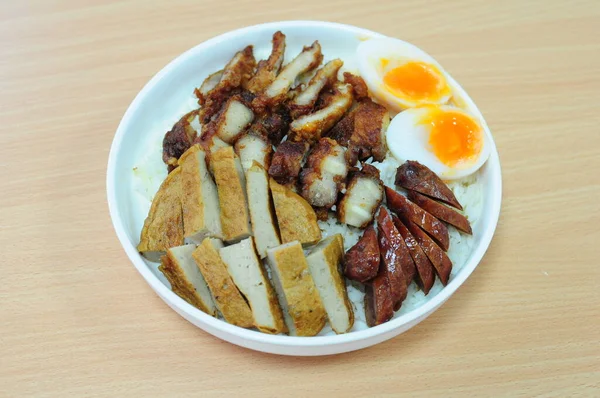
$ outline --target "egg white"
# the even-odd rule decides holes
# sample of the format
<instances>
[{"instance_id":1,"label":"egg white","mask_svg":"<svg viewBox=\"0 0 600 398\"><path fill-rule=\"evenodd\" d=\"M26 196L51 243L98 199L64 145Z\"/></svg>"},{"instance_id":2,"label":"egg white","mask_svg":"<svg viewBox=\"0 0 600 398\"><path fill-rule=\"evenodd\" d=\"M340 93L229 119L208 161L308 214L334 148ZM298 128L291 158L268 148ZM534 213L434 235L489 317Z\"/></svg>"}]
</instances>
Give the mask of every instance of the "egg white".
<instances>
[{"instance_id":1,"label":"egg white","mask_svg":"<svg viewBox=\"0 0 600 398\"><path fill-rule=\"evenodd\" d=\"M460 109L448 106L441 106L439 109L457 111L467 114L477 122L481 128L482 147L479 156L470 162L452 167L446 165L439 160L431 150L429 142L430 126L419 122L427 113L429 108L411 108L400 113L393 118L386 132L386 139L389 150L399 161L415 160L429 168L441 178L447 180L459 179L475 172L485 163L490 153L488 134L483 125L476 117Z\"/></svg>"},{"instance_id":2,"label":"egg white","mask_svg":"<svg viewBox=\"0 0 600 398\"><path fill-rule=\"evenodd\" d=\"M451 97L451 93L450 86L448 86L448 94L435 101L425 99L418 101L413 100L396 96L386 89L383 80L384 73L380 63L382 59L390 60L390 64L397 64L409 61L423 62L429 64L434 65L448 84L448 77L441 65L432 57L420 49L411 44L398 39L386 38L375 38L360 43L357 49L358 68L361 76L364 80L373 96L381 103L390 107L392 111L399 112L408 108L426 104L444 104L448 102Z\"/></svg>"}]
</instances>

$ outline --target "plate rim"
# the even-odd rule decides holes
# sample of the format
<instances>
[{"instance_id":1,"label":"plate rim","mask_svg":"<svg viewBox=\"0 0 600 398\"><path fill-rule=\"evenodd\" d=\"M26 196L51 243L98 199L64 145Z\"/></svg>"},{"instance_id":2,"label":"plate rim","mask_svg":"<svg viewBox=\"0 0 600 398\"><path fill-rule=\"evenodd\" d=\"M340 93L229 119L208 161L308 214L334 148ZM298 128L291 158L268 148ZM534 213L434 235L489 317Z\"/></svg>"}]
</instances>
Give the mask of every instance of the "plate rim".
<instances>
[{"instance_id":1,"label":"plate rim","mask_svg":"<svg viewBox=\"0 0 600 398\"><path fill-rule=\"evenodd\" d=\"M491 135L491 151L486 167L492 165L491 191L497 193L492 198L491 208L494 215L490 223L483 229L481 241L453 280L431 299L422 305L383 324L362 330L338 335L305 337L268 334L238 327L211 316L192 306L174 293L154 275L127 235L122 215L118 208L116 193L116 177L117 157L124 137L134 113L152 87L173 69L193 54L207 47L259 28L263 29L282 30L292 27L298 28L325 27L343 30L356 34L363 34L372 37L387 37L382 34L371 30L351 25L325 21L307 20L290 20L251 25L223 33L200 43L177 56L152 77L137 94L128 107L120 121L112 141L108 158L106 182L108 206L112 224L118 238L130 261L155 292L171 307L188 321L219 338L224 338L203 327L202 323L206 323L208 328L243 339L245 343L252 342L290 348L337 346L364 341L391 333L405 325L410 325L409 329L439 308L468 278L479 264L488 249L495 232L500 214L502 195L502 177L500 161L495 142ZM478 112L483 122L487 126L485 119L472 99L459 83L450 76L451 80L460 88ZM200 324L190 321L195 318ZM242 344L225 339L237 345ZM243 344L251 349L251 345Z\"/></svg>"}]
</instances>

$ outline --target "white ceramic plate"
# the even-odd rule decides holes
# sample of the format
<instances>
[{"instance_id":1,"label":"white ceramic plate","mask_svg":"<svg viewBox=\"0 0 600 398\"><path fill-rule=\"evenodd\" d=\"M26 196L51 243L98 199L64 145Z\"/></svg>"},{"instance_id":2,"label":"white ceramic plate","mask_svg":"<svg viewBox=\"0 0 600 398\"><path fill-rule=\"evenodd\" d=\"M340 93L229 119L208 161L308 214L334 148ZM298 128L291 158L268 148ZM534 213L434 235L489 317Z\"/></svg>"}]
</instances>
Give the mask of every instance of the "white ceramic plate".
<instances>
[{"instance_id":1,"label":"white ceramic plate","mask_svg":"<svg viewBox=\"0 0 600 398\"><path fill-rule=\"evenodd\" d=\"M371 31L351 26L319 21L290 21L257 25L230 32L211 39L182 54L165 67L147 83L128 108L115 134L109 157L107 176L107 191L110 213L117 235L129 258L147 282L168 305L191 323L220 338L241 346L265 352L288 355L325 355L346 352L370 346L391 338L415 326L443 304L471 274L487 250L495 230L500 211L501 195L501 171L495 144L491 139L491 156L481 171L480 180L483 190L483 202L482 214L474 230L473 251L467 261L446 287L436 294L427 296L428 300L419 307L377 327L341 335L306 337L274 336L233 326L210 316L193 307L173 293L155 264L147 262L136 250L141 228L149 207L151 197L166 174L164 164L154 170L135 168L150 157L160 157L162 137L183 114L193 106L192 90L199 86L207 75L222 68L235 52L249 44L254 44L256 59L266 58L270 51L272 34L279 29L287 35L286 60L290 60L305 45L317 40L321 43L326 60L338 57L344 60L346 69L352 70L356 67L355 48L362 40L383 36ZM449 81L457 87L470 111L484 120L474 103L454 80Z\"/></svg>"}]
</instances>

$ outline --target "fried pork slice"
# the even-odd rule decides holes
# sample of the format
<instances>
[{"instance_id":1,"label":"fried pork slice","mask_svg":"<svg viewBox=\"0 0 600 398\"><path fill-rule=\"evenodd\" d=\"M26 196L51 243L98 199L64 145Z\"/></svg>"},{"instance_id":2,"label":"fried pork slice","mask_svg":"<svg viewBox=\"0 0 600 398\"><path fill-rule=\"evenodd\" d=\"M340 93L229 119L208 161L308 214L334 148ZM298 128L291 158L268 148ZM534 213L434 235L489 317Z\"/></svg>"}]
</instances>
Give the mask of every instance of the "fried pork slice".
<instances>
[{"instance_id":1,"label":"fried pork slice","mask_svg":"<svg viewBox=\"0 0 600 398\"><path fill-rule=\"evenodd\" d=\"M377 326L390 320L394 316L393 299L389 281L382 267L382 269L376 277L369 283L365 284L365 296L364 301L366 321L369 327Z\"/></svg>"},{"instance_id":2,"label":"fried pork slice","mask_svg":"<svg viewBox=\"0 0 600 398\"><path fill-rule=\"evenodd\" d=\"M449 235L447 227L439 220L429 213L410 201L404 196L392 189L386 186L385 190L388 207L402 218L406 218L414 222L429 234L440 246L446 252L449 246Z\"/></svg>"},{"instance_id":3,"label":"fried pork slice","mask_svg":"<svg viewBox=\"0 0 600 398\"><path fill-rule=\"evenodd\" d=\"M416 240L433 265L438 276L444 287L448 283L452 267L452 263L448 256L418 225L407 219L401 217L403 223L404 223Z\"/></svg>"},{"instance_id":4,"label":"fried pork slice","mask_svg":"<svg viewBox=\"0 0 600 398\"><path fill-rule=\"evenodd\" d=\"M320 139L322 135L330 129L341 119L352 104L353 95L349 85L339 83L334 86L332 95L328 97L326 106L312 113L302 116L295 120L290 125L290 136L293 141L306 141L310 143L314 143Z\"/></svg>"},{"instance_id":5,"label":"fried pork slice","mask_svg":"<svg viewBox=\"0 0 600 398\"><path fill-rule=\"evenodd\" d=\"M433 266L426 254L425 254L416 240L407 228L397 216L391 216L394 224L404 240L408 248L416 268L416 279L417 283L423 291L425 295L427 295L435 282L435 275Z\"/></svg>"},{"instance_id":6,"label":"fried pork slice","mask_svg":"<svg viewBox=\"0 0 600 398\"><path fill-rule=\"evenodd\" d=\"M216 306L226 322L242 327L247 328L254 326L254 319L250 307L238 289L228 271L227 265L222 260L218 252L223 246L222 242L218 239L206 238L195 250L192 255L197 267L202 274L214 299Z\"/></svg>"},{"instance_id":7,"label":"fried pork slice","mask_svg":"<svg viewBox=\"0 0 600 398\"><path fill-rule=\"evenodd\" d=\"M380 265L381 260L377 236L374 226L370 225L364 232L363 235L354 246L349 249L344 256L344 274L349 279L364 283L372 279L377 275Z\"/></svg>"},{"instance_id":8,"label":"fried pork slice","mask_svg":"<svg viewBox=\"0 0 600 398\"><path fill-rule=\"evenodd\" d=\"M288 109L280 107L268 114L264 115L256 120L249 128L249 132L267 138L273 144L278 145L286 134L287 134L291 120Z\"/></svg>"},{"instance_id":9,"label":"fried pork slice","mask_svg":"<svg viewBox=\"0 0 600 398\"><path fill-rule=\"evenodd\" d=\"M345 147L349 146L350 139L354 130L354 120L358 106L355 106L350 109L338 123L324 135L328 137L337 141L341 145Z\"/></svg>"},{"instance_id":10,"label":"fried pork slice","mask_svg":"<svg viewBox=\"0 0 600 398\"><path fill-rule=\"evenodd\" d=\"M247 237L251 234L244 175L239 159L235 154L232 147L227 147L218 150L210 156L210 166L216 182L220 206L220 218L224 240L229 243L238 241Z\"/></svg>"},{"instance_id":11,"label":"fried pork slice","mask_svg":"<svg viewBox=\"0 0 600 398\"><path fill-rule=\"evenodd\" d=\"M198 114L198 110L194 110L185 115L174 125L172 129L165 134L163 141L163 149L162 158L164 163L168 165L170 173L177 166L177 162L181 155L190 148L196 138L197 134L196 130L191 125L192 122Z\"/></svg>"},{"instance_id":12,"label":"fried pork slice","mask_svg":"<svg viewBox=\"0 0 600 398\"><path fill-rule=\"evenodd\" d=\"M216 315L216 308L212 297L205 280L195 263L192 257L192 253L197 247L191 244L174 247L167 250L166 255L161 257L161 264L158 268L168 280L171 286L172 291L189 303L207 314L214 316Z\"/></svg>"},{"instance_id":13,"label":"fried pork slice","mask_svg":"<svg viewBox=\"0 0 600 398\"><path fill-rule=\"evenodd\" d=\"M214 88L204 96L205 100L200 112L200 120L202 124L208 123L214 115L218 113L222 106L228 98L233 90L237 89L246 85L248 81L254 73L256 62L253 53L253 46L248 46L242 50L236 53L223 70L221 78ZM199 89L196 94L201 93Z\"/></svg>"},{"instance_id":14,"label":"fried pork slice","mask_svg":"<svg viewBox=\"0 0 600 398\"><path fill-rule=\"evenodd\" d=\"M272 152L272 147L269 141L263 136L256 135L252 132L250 132L236 141L235 146L235 150L240 159L244 172L247 172L252 166L255 161L257 163L264 168L269 168L271 154Z\"/></svg>"},{"instance_id":15,"label":"fried pork slice","mask_svg":"<svg viewBox=\"0 0 600 398\"><path fill-rule=\"evenodd\" d=\"M363 164L362 170L351 173L350 179L345 193L337 208L338 216L338 220L346 224L360 228L365 228L372 220L383 199L383 184L379 177L379 172L375 167L368 164Z\"/></svg>"},{"instance_id":16,"label":"fried pork slice","mask_svg":"<svg viewBox=\"0 0 600 398\"><path fill-rule=\"evenodd\" d=\"M337 81L337 73L344 63L339 59L334 59L326 64L320 69L316 73L310 81L305 89L296 95L293 100L289 102L288 106L290 110L292 118L296 119L301 116L310 113L313 109L315 104L322 89L332 85Z\"/></svg>"},{"instance_id":17,"label":"fried pork slice","mask_svg":"<svg viewBox=\"0 0 600 398\"><path fill-rule=\"evenodd\" d=\"M354 94L355 100L361 100L369 97L368 88L362 77L353 74L349 72L344 72L343 77L344 75L344 82L349 83L352 87Z\"/></svg>"},{"instance_id":18,"label":"fried pork slice","mask_svg":"<svg viewBox=\"0 0 600 398\"><path fill-rule=\"evenodd\" d=\"M260 112L264 112L268 108L273 108L283 102L287 99L287 94L289 90L299 76L315 68L321 63L323 56L321 52L321 47L317 40L309 47L305 47L301 53L289 63L285 65L279 74L275 79L252 103L253 107Z\"/></svg>"},{"instance_id":19,"label":"fried pork slice","mask_svg":"<svg viewBox=\"0 0 600 398\"><path fill-rule=\"evenodd\" d=\"M208 93L215 88L220 81L223 75L223 70L220 70L214 73L213 73L206 78L203 82L200 88L195 89L195 95L197 96L199 105L203 105L205 103Z\"/></svg>"},{"instance_id":20,"label":"fried pork slice","mask_svg":"<svg viewBox=\"0 0 600 398\"><path fill-rule=\"evenodd\" d=\"M252 199L249 202L249 208L253 233L258 253L261 258L265 258L267 254L267 249L275 247L281 244L279 236L272 211L269 189L269 182L266 170L259 163L255 162L246 172L246 180L247 196Z\"/></svg>"},{"instance_id":21,"label":"fried pork slice","mask_svg":"<svg viewBox=\"0 0 600 398\"><path fill-rule=\"evenodd\" d=\"M205 151L197 143L182 155L178 163L181 169L182 189L182 196L181 196L183 212L184 236L197 243L201 243L205 236L222 237L221 221L219 216L220 208L216 186L208 170Z\"/></svg>"},{"instance_id":22,"label":"fried pork slice","mask_svg":"<svg viewBox=\"0 0 600 398\"><path fill-rule=\"evenodd\" d=\"M328 138L322 138L318 142L312 149L308 157L305 167L300 174L301 194L312 206L330 208L335 204L336 200L348 173L348 167L344 155L346 149L333 140Z\"/></svg>"},{"instance_id":23,"label":"fried pork slice","mask_svg":"<svg viewBox=\"0 0 600 398\"><path fill-rule=\"evenodd\" d=\"M271 177L281 184L286 185L295 183L300 172L305 157L309 149L309 145L304 142L299 142L284 141L277 148L272 158L270 166L268 170Z\"/></svg>"},{"instance_id":24,"label":"fried pork slice","mask_svg":"<svg viewBox=\"0 0 600 398\"><path fill-rule=\"evenodd\" d=\"M294 241L268 250L268 259L275 288L284 312L285 319L290 335L299 336L313 336L319 333L325 325L327 315L310 271L300 242Z\"/></svg>"},{"instance_id":25,"label":"fried pork slice","mask_svg":"<svg viewBox=\"0 0 600 398\"><path fill-rule=\"evenodd\" d=\"M446 222L452 225L461 231L472 235L472 230L469 222L466 217L459 213L455 210L443 204L429 198L415 191L408 191L408 198L424 210L441 220Z\"/></svg>"},{"instance_id":26,"label":"fried pork slice","mask_svg":"<svg viewBox=\"0 0 600 398\"><path fill-rule=\"evenodd\" d=\"M405 271L408 266L409 260L412 264L412 259L404 242L400 234L396 229L390 216L386 209L382 207L379 213L377 222L379 246L382 260L381 267L389 282L392 296L394 311L398 310L407 295L407 288L409 284L408 275Z\"/></svg>"},{"instance_id":27,"label":"fried pork slice","mask_svg":"<svg viewBox=\"0 0 600 398\"><path fill-rule=\"evenodd\" d=\"M259 94L274 81L281 68L284 58L286 43L285 41L286 37L280 30L274 33L272 40L272 52L267 60L262 60L258 63L256 72L248 83L247 87L252 93Z\"/></svg>"},{"instance_id":28,"label":"fried pork slice","mask_svg":"<svg viewBox=\"0 0 600 398\"><path fill-rule=\"evenodd\" d=\"M288 188L281 185L271 178L269 182L282 242L286 243L294 241L298 241L304 245L309 245L318 242L321 238L321 231L318 226L317 219L315 212L305 199Z\"/></svg>"},{"instance_id":29,"label":"fried pork slice","mask_svg":"<svg viewBox=\"0 0 600 398\"><path fill-rule=\"evenodd\" d=\"M250 237L236 244L219 249L220 255L236 285L247 300L250 306L254 320L254 324L260 331L273 334L283 333L287 331L283 316L282 310L278 302L277 297L261 263L256 255L253 239Z\"/></svg>"},{"instance_id":30,"label":"fried pork slice","mask_svg":"<svg viewBox=\"0 0 600 398\"><path fill-rule=\"evenodd\" d=\"M344 252L343 238L341 234L335 234L325 239L313 248L310 253L306 258L310 272L318 291L332 328L337 334L346 333L351 329L354 323L354 314L351 303L348 297L345 281L340 271L340 266Z\"/></svg>"},{"instance_id":31,"label":"fried pork slice","mask_svg":"<svg viewBox=\"0 0 600 398\"><path fill-rule=\"evenodd\" d=\"M408 161L398 167L395 181L396 185L400 186L408 190L416 191L422 194L441 201L462 211L462 207L450 189L432 170L416 161Z\"/></svg>"},{"instance_id":32,"label":"fried pork slice","mask_svg":"<svg viewBox=\"0 0 600 398\"><path fill-rule=\"evenodd\" d=\"M225 142L232 145L246 129L254 119L254 114L250 108L244 103L244 101L240 95L234 95L228 99L215 122L216 135Z\"/></svg>"},{"instance_id":33,"label":"fried pork slice","mask_svg":"<svg viewBox=\"0 0 600 398\"><path fill-rule=\"evenodd\" d=\"M154 197L147 217L141 232L140 241L136 249L147 259L154 262L159 262L161 258L169 248L183 245L184 241L184 233L181 197L182 186L181 179L181 168L177 168L169 173L161 185Z\"/></svg>"},{"instance_id":34,"label":"fried pork slice","mask_svg":"<svg viewBox=\"0 0 600 398\"><path fill-rule=\"evenodd\" d=\"M346 155L349 164L354 165L357 160L363 160L372 156L377 161L382 161L385 157L387 149L386 148L384 135L390 122L390 115L386 108L368 99L364 99L359 104L355 112L353 123L353 130L348 143L348 151Z\"/></svg>"}]
</instances>

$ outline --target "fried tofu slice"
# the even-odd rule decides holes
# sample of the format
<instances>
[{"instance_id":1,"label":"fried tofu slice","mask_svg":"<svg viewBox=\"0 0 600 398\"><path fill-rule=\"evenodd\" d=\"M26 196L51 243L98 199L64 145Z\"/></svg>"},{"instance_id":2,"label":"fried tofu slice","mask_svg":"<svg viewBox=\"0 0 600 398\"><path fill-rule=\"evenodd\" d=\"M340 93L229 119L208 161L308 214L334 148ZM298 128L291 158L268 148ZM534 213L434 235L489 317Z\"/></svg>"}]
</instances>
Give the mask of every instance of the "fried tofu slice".
<instances>
[{"instance_id":1,"label":"fried tofu slice","mask_svg":"<svg viewBox=\"0 0 600 398\"><path fill-rule=\"evenodd\" d=\"M158 269L160 270L170 283L172 291L189 303L204 312L212 316L216 316L216 307L205 280L203 276L192 258L192 254L196 248L194 244L190 244L171 248L167 250L166 255L161 258L161 264Z\"/></svg>"},{"instance_id":2,"label":"fried tofu slice","mask_svg":"<svg viewBox=\"0 0 600 398\"><path fill-rule=\"evenodd\" d=\"M157 192L154 197L147 217L141 232L140 241L136 249L147 259L154 262L159 262L161 258L169 248L183 245L184 241L184 231L181 198L182 185L181 180L181 170L178 168L169 173Z\"/></svg>"},{"instance_id":3,"label":"fried tofu slice","mask_svg":"<svg viewBox=\"0 0 600 398\"><path fill-rule=\"evenodd\" d=\"M249 213L248 209L245 185L245 179L239 158L235 154L232 147L226 147L218 150L211 155L210 160L210 166L216 182L220 206L220 218L222 227L223 237L226 242L236 242L247 237L251 234Z\"/></svg>"},{"instance_id":4,"label":"fried tofu slice","mask_svg":"<svg viewBox=\"0 0 600 398\"><path fill-rule=\"evenodd\" d=\"M246 172L250 169L255 162L265 169L269 168L272 151L272 146L269 141L264 137L251 132L241 137L235 144L235 150L240 159L243 170Z\"/></svg>"},{"instance_id":5,"label":"fried tofu slice","mask_svg":"<svg viewBox=\"0 0 600 398\"><path fill-rule=\"evenodd\" d=\"M209 75L203 82L199 89L195 89L195 93L198 99L198 104L203 105L205 103L208 93L215 88L220 81L223 75L223 69Z\"/></svg>"},{"instance_id":6,"label":"fried tofu slice","mask_svg":"<svg viewBox=\"0 0 600 398\"><path fill-rule=\"evenodd\" d=\"M300 242L294 241L268 250L268 259L274 283L279 299L284 311L286 323L288 327L290 335L299 336L313 336L319 333L325 325L327 315L311 274Z\"/></svg>"},{"instance_id":7,"label":"fried tofu slice","mask_svg":"<svg viewBox=\"0 0 600 398\"><path fill-rule=\"evenodd\" d=\"M249 91L256 94L260 93L274 81L278 74L283 63L286 44L286 37L280 30L274 33L272 40L272 52L267 60L262 60L258 63L256 72L248 83L247 87Z\"/></svg>"},{"instance_id":8,"label":"fried tofu slice","mask_svg":"<svg viewBox=\"0 0 600 398\"><path fill-rule=\"evenodd\" d=\"M196 243L201 243L206 236L222 238L222 231L220 217L220 208L217 190L216 186L209 172L206 161L206 153L199 145L195 145L182 155L178 162L181 168L182 190L182 198L184 233L185 238L189 238Z\"/></svg>"},{"instance_id":9,"label":"fried tofu slice","mask_svg":"<svg viewBox=\"0 0 600 398\"><path fill-rule=\"evenodd\" d=\"M301 194L312 206L330 208L336 203L340 191L346 179L349 169L345 159L345 153L346 149L340 145L334 140L327 138L322 138L318 142L311 150L304 168L300 174Z\"/></svg>"},{"instance_id":10,"label":"fried tofu slice","mask_svg":"<svg viewBox=\"0 0 600 398\"><path fill-rule=\"evenodd\" d=\"M365 163L362 170L352 173L345 193L338 205L338 219L343 223L360 228L364 228L372 221L377 210L383 199L383 184L379 177L379 172L375 167Z\"/></svg>"},{"instance_id":11,"label":"fried tofu slice","mask_svg":"<svg viewBox=\"0 0 600 398\"><path fill-rule=\"evenodd\" d=\"M249 303L254 320L254 324L261 332L276 334L287 332L287 328L284 322L283 313L276 296L263 267L256 255L254 243L251 237L236 244L221 248L219 252L223 262L227 265L228 271L235 283Z\"/></svg>"},{"instance_id":12,"label":"fried tofu slice","mask_svg":"<svg viewBox=\"0 0 600 398\"><path fill-rule=\"evenodd\" d=\"M334 59L326 64L320 69L316 73L310 81L305 89L299 93L289 102L288 106L291 112L291 116L295 119L312 111L320 93L324 88L333 85L333 83L337 81L337 76L339 69L343 66L343 62L339 59Z\"/></svg>"},{"instance_id":13,"label":"fried tofu slice","mask_svg":"<svg viewBox=\"0 0 600 398\"><path fill-rule=\"evenodd\" d=\"M256 97L252 103L253 107L259 111L263 111L268 108L272 108L284 102L287 98L287 94L291 87L299 76L317 67L322 62L323 56L321 52L321 47L317 40L309 47L305 47L301 53L289 63L285 65L279 74L275 79L260 95Z\"/></svg>"},{"instance_id":14,"label":"fried tofu slice","mask_svg":"<svg viewBox=\"0 0 600 398\"><path fill-rule=\"evenodd\" d=\"M295 120L290 125L290 138L294 141L305 141L313 143L319 140L323 134L329 130L341 119L352 104L353 98L352 90L350 85L341 83L336 83L333 88L333 93L327 101L327 105L320 109L312 113L302 116Z\"/></svg>"},{"instance_id":15,"label":"fried tofu slice","mask_svg":"<svg viewBox=\"0 0 600 398\"><path fill-rule=\"evenodd\" d=\"M324 307L332 329L338 334L345 333L351 329L354 323L354 314L351 303L348 297L345 281L340 271L342 260L344 253L343 238L341 234L335 234L325 239L315 246L306 258L310 271Z\"/></svg>"},{"instance_id":16,"label":"fried tofu slice","mask_svg":"<svg viewBox=\"0 0 600 398\"><path fill-rule=\"evenodd\" d=\"M269 183L275 209L282 242L285 243L298 241L304 245L314 244L320 240L322 235L317 222L317 217L314 210L306 200L288 188L281 185L271 178Z\"/></svg>"},{"instance_id":17,"label":"fried tofu slice","mask_svg":"<svg viewBox=\"0 0 600 398\"><path fill-rule=\"evenodd\" d=\"M214 299L216 306L226 322L240 327L249 328L254 326L254 319L250 307L240 292L230 275L227 266L221 258L218 251L224 246L220 240L211 238L206 238L195 250L192 255L197 267L203 275L207 285Z\"/></svg>"},{"instance_id":18,"label":"fried tofu slice","mask_svg":"<svg viewBox=\"0 0 600 398\"><path fill-rule=\"evenodd\" d=\"M216 121L216 135L223 141L229 144L233 144L239 138L252 122L254 118L254 113L244 102L240 95L234 95L227 100Z\"/></svg>"},{"instance_id":19,"label":"fried tofu slice","mask_svg":"<svg viewBox=\"0 0 600 398\"><path fill-rule=\"evenodd\" d=\"M229 97L232 91L245 86L253 75L256 63L253 53L253 47L250 45L235 54L225 67L218 83L209 91L204 95L198 90L196 90L196 96L200 94L199 99L199 103L203 100L204 102L200 112L200 120L202 124L208 123L214 115L218 113L224 103Z\"/></svg>"},{"instance_id":20,"label":"fried tofu slice","mask_svg":"<svg viewBox=\"0 0 600 398\"><path fill-rule=\"evenodd\" d=\"M253 233L258 253L261 259L266 257L267 253L267 249L275 247L281 244L279 236L273 215L269 190L269 182L266 170L255 161L253 165L246 173L246 185L248 197L253 199L249 201L249 208Z\"/></svg>"}]
</instances>

